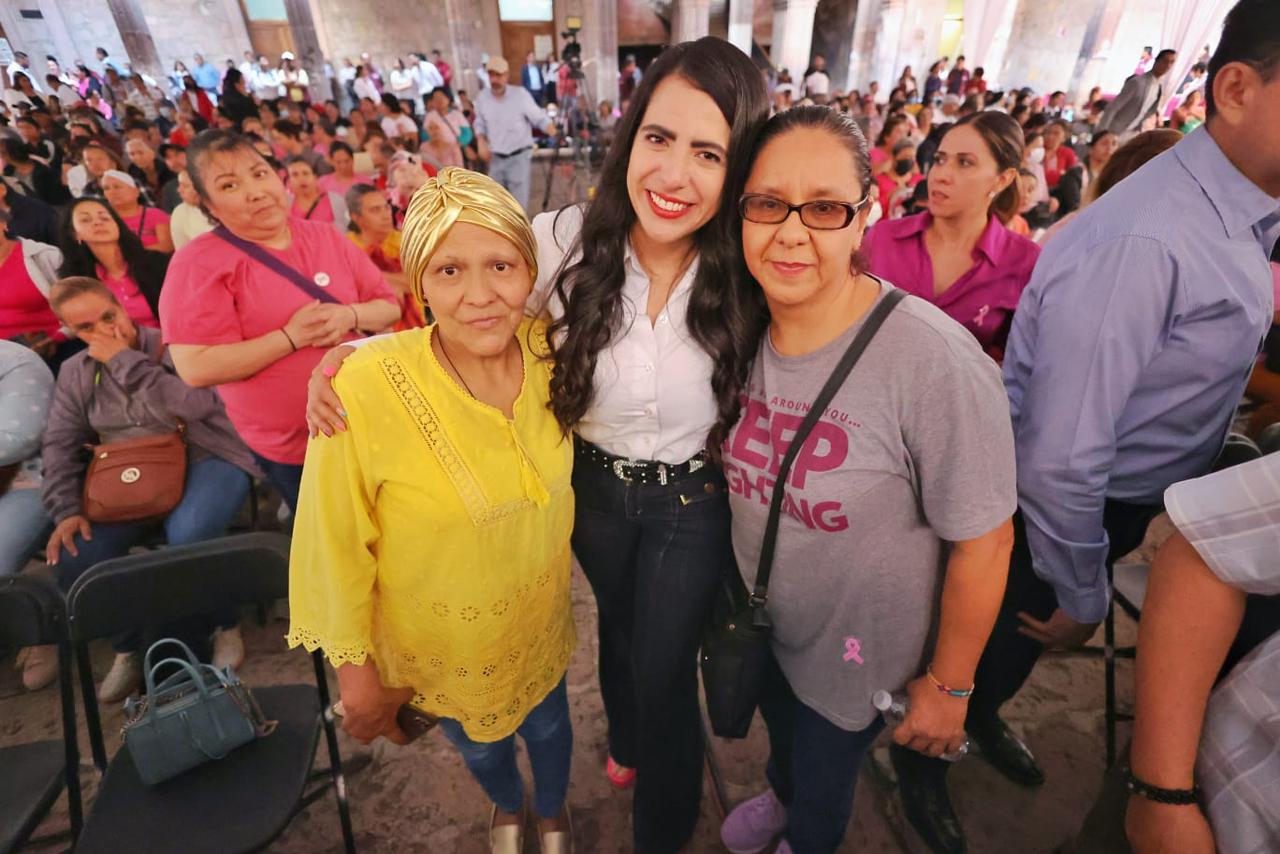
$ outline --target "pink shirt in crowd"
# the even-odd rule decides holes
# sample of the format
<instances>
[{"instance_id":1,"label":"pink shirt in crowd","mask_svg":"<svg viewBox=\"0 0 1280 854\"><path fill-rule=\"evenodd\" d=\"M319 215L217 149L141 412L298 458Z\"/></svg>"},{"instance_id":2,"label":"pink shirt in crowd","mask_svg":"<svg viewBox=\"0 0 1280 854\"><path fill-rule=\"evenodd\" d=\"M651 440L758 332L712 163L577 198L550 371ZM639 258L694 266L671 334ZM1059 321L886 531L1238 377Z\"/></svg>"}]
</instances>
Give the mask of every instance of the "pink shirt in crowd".
<instances>
[{"instance_id":1,"label":"pink shirt in crowd","mask_svg":"<svg viewBox=\"0 0 1280 854\"><path fill-rule=\"evenodd\" d=\"M926 212L896 220L883 220L868 231L861 248L869 263L869 271L902 289L936 305L971 332L986 352L998 361L1002 360L1012 315L1029 280L1041 249L1033 242L1010 231L992 215L973 252L974 265L939 296L935 296L932 263L925 244L925 232L931 221L931 214Z\"/></svg>"},{"instance_id":2,"label":"pink shirt in crowd","mask_svg":"<svg viewBox=\"0 0 1280 854\"><path fill-rule=\"evenodd\" d=\"M161 224L167 225L170 221L169 215L159 208L144 206L138 214L128 217L122 217L123 221L132 233L139 237L145 249L150 248L160 242L155 228Z\"/></svg>"},{"instance_id":3,"label":"pink shirt in crowd","mask_svg":"<svg viewBox=\"0 0 1280 854\"><path fill-rule=\"evenodd\" d=\"M295 199L289 215L295 219L316 222L334 223L335 216L331 201L327 193L323 192L311 206L304 208Z\"/></svg>"},{"instance_id":4,"label":"pink shirt in crowd","mask_svg":"<svg viewBox=\"0 0 1280 854\"><path fill-rule=\"evenodd\" d=\"M238 250L212 232L193 239L171 262L161 296L164 338L170 344L216 345L253 339L282 328L299 309L313 301L301 288ZM288 355L248 379L218 386L228 415L249 448L271 461L297 465L303 462L308 437L304 416L307 380L326 351L308 347ZM396 304L396 296L372 262L352 241L337 237L328 223L290 220L293 242L287 250L267 250L346 304L382 299Z\"/></svg>"},{"instance_id":5,"label":"pink shirt in crowd","mask_svg":"<svg viewBox=\"0 0 1280 854\"><path fill-rule=\"evenodd\" d=\"M373 179L366 175L354 173L352 177L347 179L342 178L335 173L330 173L318 177L317 185L322 192L327 193L331 192L343 195L353 186L357 184L373 184Z\"/></svg>"},{"instance_id":6,"label":"pink shirt in crowd","mask_svg":"<svg viewBox=\"0 0 1280 854\"><path fill-rule=\"evenodd\" d=\"M58 340L63 340L60 330L60 323L50 308L46 297L39 289L26 268L23 245L20 241L16 241L8 259L0 267L0 339L9 339L24 334L43 333Z\"/></svg>"},{"instance_id":7,"label":"pink shirt in crowd","mask_svg":"<svg viewBox=\"0 0 1280 854\"><path fill-rule=\"evenodd\" d=\"M98 279L110 289L133 322L138 325L159 328L160 324L153 311L134 280L128 272L118 278L111 278L103 266L97 264L96 271Z\"/></svg>"}]
</instances>

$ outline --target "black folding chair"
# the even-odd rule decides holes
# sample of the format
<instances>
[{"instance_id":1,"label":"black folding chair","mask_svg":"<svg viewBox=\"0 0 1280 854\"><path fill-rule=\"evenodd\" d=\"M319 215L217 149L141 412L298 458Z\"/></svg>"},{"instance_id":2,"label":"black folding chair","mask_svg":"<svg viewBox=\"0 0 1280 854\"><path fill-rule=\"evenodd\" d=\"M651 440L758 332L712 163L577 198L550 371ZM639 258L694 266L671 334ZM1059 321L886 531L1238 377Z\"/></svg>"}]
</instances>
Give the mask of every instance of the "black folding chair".
<instances>
[{"instance_id":1,"label":"black folding chair","mask_svg":"<svg viewBox=\"0 0 1280 854\"><path fill-rule=\"evenodd\" d=\"M0 852L8 854L29 841L52 841L61 835L32 840L32 835L66 787L72 838L80 833L82 822L81 794L78 775L79 759L71 668L71 649L68 636L65 606L61 595L52 585L24 577L0 578L0 646L57 645L59 661L59 682L63 739L24 743L0 749Z\"/></svg>"},{"instance_id":2,"label":"black folding chair","mask_svg":"<svg viewBox=\"0 0 1280 854\"><path fill-rule=\"evenodd\" d=\"M81 854L130 851L224 854L260 850L281 834L292 818L334 786L346 852L355 850L344 781L322 655L312 654L316 685L263 686L252 689L267 719L279 722L274 733L152 788L141 781L127 749L120 749L108 764L87 650L88 641L132 629L152 628L225 608L282 599L287 595L289 538L281 534L258 532L138 554L98 563L76 581L68 595L71 637L76 649L94 764L105 773L76 849ZM314 771L313 762L322 728L327 742L331 767Z\"/></svg>"},{"instance_id":3,"label":"black folding chair","mask_svg":"<svg viewBox=\"0 0 1280 854\"><path fill-rule=\"evenodd\" d=\"M1104 644L1102 650L1104 661L1104 716L1106 759L1108 768L1114 764L1118 755L1117 740L1118 723L1133 721L1133 713L1118 710L1116 664L1118 659L1135 659L1137 647L1116 645L1115 618L1117 605L1135 622L1140 620L1150 566L1143 564L1118 564L1113 568L1109 568L1109 582L1114 594L1104 621ZM1264 454L1256 444L1241 434L1232 433L1228 436L1223 449L1211 469L1215 472L1260 458Z\"/></svg>"}]
</instances>

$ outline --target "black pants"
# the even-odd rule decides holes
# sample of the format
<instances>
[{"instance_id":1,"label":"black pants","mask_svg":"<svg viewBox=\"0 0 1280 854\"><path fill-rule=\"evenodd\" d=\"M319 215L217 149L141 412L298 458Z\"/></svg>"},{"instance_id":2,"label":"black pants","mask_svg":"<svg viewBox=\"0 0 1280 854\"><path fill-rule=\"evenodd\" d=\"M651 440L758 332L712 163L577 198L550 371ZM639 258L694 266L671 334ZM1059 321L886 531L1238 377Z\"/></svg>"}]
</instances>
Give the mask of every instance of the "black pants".
<instances>
[{"instance_id":1,"label":"black pants","mask_svg":"<svg viewBox=\"0 0 1280 854\"><path fill-rule=\"evenodd\" d=\"M1000 708L1019 691L1033 670L1044 648L1042 644L1017 632L1022 624L1016 614L1024 611L1039 620L1047 620L1059 605L1052 586L1034 573L1023 517L1020 511L1014 517L1015 540L1011 556L1008 581L998 617L976 671L975 688L969 704L968 725L970 729L980 727L998 714ZM1163 510L1160 505L1141 505L1109 500L1105 504L1103 523L1109 538L1108 570L1119 559L1141 545L1150 521ZM952 763L917 755L910 758L917 772L943 776Z\"/></svg>"},{"instance_id":2,"label":"black pants","mask_svg":"<svg viewBox=\"0 0 1280 854\"><path fill-rule=\"evenodd\" d=\"M785 836L794 854L831 854L839 848L852 814L855 785L865 753L885 725L878 716L863 730L851 731L840 728L797 698L774 658L771 665L760 708L768 730L770 754L765 774L779 800L787 807L788 825Z\"/></svg>"},{"instance_id":3,"label":"black pants","mask_svg":"<svg viewBox=\"0 0 1280 854\"><path fill-rule=\"evenodd\" d=\"M714 591L732 559L727 492L722 472L712 465L670 484L625 484L603 466L579 454L572 474L577 508L571 545L596 595L599 617L599 679L609 726L609 750L617 763L637 770L633 809L635 845L638 852L674 852L690 839L700 813L703 759L696 655Z\"/></svg>"}]
</instances>

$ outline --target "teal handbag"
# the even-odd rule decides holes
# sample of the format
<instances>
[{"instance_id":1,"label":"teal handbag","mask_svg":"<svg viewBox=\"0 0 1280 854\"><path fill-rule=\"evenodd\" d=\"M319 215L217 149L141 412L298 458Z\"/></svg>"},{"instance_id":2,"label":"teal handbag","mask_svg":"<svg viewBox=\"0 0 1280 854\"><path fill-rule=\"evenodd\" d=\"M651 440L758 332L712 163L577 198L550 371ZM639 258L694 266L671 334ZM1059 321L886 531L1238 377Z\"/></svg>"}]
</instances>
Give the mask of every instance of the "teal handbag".
<instances>
[{"instance_id":1,"label":"teal handbag","mask_svg":"<svg viewBox=\"0 0 1280 854\"><path fill-rule=\"evenodd\" d=\"M141 779L148 785L156 785L209 761L223 758L233 750L273 731L276 722L266 720L252 695L230 668L221 669L199 662L189 648L179 640L168 638L153 643L144 659L145 696L139 700L130 699L126 704L123 739ZM168 645L179 646L186 658L166 658L153 665L152 658L158 648ZM175 665L179 670L158 684L155 680L156 672L165 665Z\"/></svg>"}]
</instances>

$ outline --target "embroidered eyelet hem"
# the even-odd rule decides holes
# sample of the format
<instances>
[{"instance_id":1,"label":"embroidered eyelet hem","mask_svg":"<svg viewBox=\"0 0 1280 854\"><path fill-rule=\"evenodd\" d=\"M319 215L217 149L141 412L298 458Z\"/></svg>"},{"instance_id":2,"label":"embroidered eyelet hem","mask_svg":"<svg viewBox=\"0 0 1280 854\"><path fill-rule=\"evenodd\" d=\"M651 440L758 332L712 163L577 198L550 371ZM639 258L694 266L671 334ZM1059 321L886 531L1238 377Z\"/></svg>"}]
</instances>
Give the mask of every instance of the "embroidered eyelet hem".
<instances>
[{"instance_id":1,"label":"embroidered eyelet hem","mask_svg":"<svg viewBox=\"0 0 1280 854\"><path fill-rule=\"evenodd\" d=\"M379 363L384 375L405 408L415 421L421 436L444 470L463 504L474 525L478 527L493 524L509 518L534 506L532 499L524 498L496 505L490 503L473 474L446 436L433 407L396 356L389 356L381 359Z\"/></svg>"},{"instance_id":2,"label":"embroidered eyelet hem","mask_svg":"<svg viewBox=\"0 0 1280 854\"><path fill-rule=\"evenodd\" d=\"M344 664L362 665L373 658L374 653L373 646L366 644L355 644L339 646L329 646L314 632L302 627L292 627L286 636L286 642L289 648L294 648L300 645L310 653L322 648L325 657L335 668Z\"/></svg>"}]
</instances>

